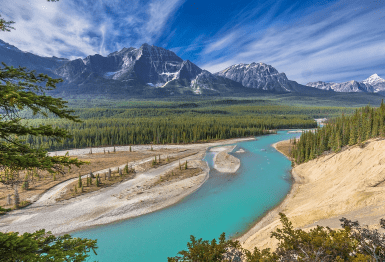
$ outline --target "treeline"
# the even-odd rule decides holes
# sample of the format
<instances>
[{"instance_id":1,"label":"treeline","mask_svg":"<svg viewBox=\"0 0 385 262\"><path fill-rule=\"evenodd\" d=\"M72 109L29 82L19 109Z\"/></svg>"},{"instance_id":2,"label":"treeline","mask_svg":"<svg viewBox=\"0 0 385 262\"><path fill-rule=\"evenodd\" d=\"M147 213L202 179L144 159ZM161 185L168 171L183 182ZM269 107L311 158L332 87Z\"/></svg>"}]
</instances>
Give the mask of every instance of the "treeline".
<instances>
[{"instance_id":1,"label":"treeline","mask_svg":"<svg viewBox=\"0 0 385 262\"><path fill-rule=\"evenodd\" d=\"M74 107L77 116L84 120L94 118L112 117L117 118L149 117L170 116L179 116L183 115L188 116L213 115L226 115L241 116L258 114L261 115L305 115L314 118L332 117L341 115L342 113L349 114L353 114L355 109L342 107L325 107L293 106L272 104L272 102L262 100L258 102L251 100L250 104L245 104L240 102L250 102L247 100L245 101L222 100L218 101L208 101L196 103L177 103L153 102L151 103L143 101L141 103L137 102L118 103L118 105L108 107L103 104L97 107ZM40 115L34 115L29 111L25 111L20 115L22 118L33 119L44 118Z\"/></svg>"},{"instance_id":2,"label":"treeline","mask_svg":"<svg viewBox=\"0 0 385 262\"><path fill-rule=\"evenodd\" d=\"M28 120L28 124L39 125L51 124L55 127L59 127L68 130L72 138L68 138L58 142L53 139L45 137L36 137L30 136L26 137L26 142L35 147L44 147L51 150L118 145L151 144L186 143L203 142L220 139L224 139L262 135L274 129L305 128L312 128L316 127L316 123L312 118L301 115L260 115L256 114L238 115L228 115L224 113L211 112L207 114L199 114L195 115L191 114L174 115L164 116L152 111L152 117L145 116L125 117L119 116L99 118L92 118L80 123L76 123L54 119L40 119Z\"/></svg>"},{"instance_id":3,"label":"treeline","mask_svg":"<svg viewBox=\"0 0 385 262\"><path fill-rule=\"evenodd\" d=\"M292 156L297 164L302 163L320 156L323 152L331 150L331 151L336 152L340 151L343 146L350 145L361 144L365 141L371 138L381 137L385 137L385 106L382 101L380 108L374 108L367 106L356 110L354 114L350 116L341 115L343 116L331 120L323 127L313 131L304 132L301 136L298 142L295 143L292 150Z\"/></svg>"}]
</instances>

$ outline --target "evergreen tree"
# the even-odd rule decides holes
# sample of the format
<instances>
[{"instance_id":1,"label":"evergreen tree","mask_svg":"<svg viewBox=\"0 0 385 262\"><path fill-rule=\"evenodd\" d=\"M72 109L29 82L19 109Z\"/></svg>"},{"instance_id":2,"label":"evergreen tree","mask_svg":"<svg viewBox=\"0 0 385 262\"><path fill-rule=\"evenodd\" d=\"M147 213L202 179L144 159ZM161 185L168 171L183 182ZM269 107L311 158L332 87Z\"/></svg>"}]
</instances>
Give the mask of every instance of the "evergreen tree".
<instances>
[{"instance_id":1,"label":"evergreen tree","mask_svg":"<svg viewBox=\"0 0 385 262\"><path fill-rule=\"evenodd\" d=\"M79 172L78 183L78 187L81 188L82 186L82 180L81 175Z\"/></svg>"}]
</instances>

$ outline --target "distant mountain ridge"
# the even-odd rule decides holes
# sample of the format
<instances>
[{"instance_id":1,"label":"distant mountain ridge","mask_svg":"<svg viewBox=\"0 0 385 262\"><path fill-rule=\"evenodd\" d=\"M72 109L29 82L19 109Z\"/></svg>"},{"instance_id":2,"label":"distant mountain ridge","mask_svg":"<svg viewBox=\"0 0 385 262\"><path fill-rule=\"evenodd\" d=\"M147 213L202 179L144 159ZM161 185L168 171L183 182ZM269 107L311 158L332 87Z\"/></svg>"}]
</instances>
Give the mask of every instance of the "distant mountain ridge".
<instances>
[{"instance_id":1,"label":"distant mountain ridge","mask_svg":"<svg viewBox=\"0 0 385 262\"><path fill-rule=\"evenodd\" d=\"M163 48L144 44L140 48L129 47L112 53L105 57L98 54L72 60L54 57L41 57L21 50L0 40L0 60L9 65L17 66L21 65L40 73L44 73L56 78L63 78L65 82L58 84L52 94L64 97L91 96L100 96L104 97L111 96L122 98L139 97L145 98L156 97L166 97L178 95L217 95L252 94L260 92L293 93L312 95L320 94L325 95L334 90L328 87L304 86L288 79L284 73L280 73L273 67L264 63L236 64L214 74L200 68L189 60L184 60L171 51ZM385 83L373 76L368 82L380 85Z\"/></svg>"},{"instance_id":2,"label":"distant mountain ridge","mask_svg":"<svg viewBox=\"0 0 385 262\"><path fill-rule=\"evenodd\" d=\"M4 62L8 65L19 66L27 67L29 69L38 71L39 73L43 73L47 74L48 73L52 74L52 71L57 68L71 60L63 58L51 57L43 57L26 52L20 50L16 47L7 43L0 39L0 62Z\"/></svg>"},{"instance_id":3,"label":"distant mountain ridge","mask_svg":"<svg viewBox=\"0 0 385 262\"><path fill-rule=\"evenodd\" d=\"M368 78L360 82L354 80L346 82L341 83L325 82L320 81L316 82L310 82L305 85L316 88L324 90L329 90L337 92L358 92L377 93L385 95L385 80L380 77L375 73Z\"/></svg>"}]
</instances>

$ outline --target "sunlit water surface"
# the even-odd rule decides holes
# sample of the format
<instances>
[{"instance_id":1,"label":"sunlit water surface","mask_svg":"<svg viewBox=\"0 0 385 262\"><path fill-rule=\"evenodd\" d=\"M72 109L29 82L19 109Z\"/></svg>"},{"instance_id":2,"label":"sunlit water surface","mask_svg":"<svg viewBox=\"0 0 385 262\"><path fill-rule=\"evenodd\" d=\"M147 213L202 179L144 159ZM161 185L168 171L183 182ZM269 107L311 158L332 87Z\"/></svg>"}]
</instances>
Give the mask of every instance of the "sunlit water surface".
<instances>
[{"instance_id":1,"label":"sunlit water surface","mask_svg":"<svg viewBox=\"0 0 385 262\"><path fill-rule=\"evenodd\" d=\"M291 188L290 161L274 149L271 145L276 142L294 137L298 137L299 133L287 133L287 131L279 131L278 134L258 137L256 141L248 141L237 143L237 147L234 152L242 147L246 152L240 154L232 153L241 160L241 166L236 174L221 174L211 169L209 179L201 188L178 203L168 208L135 218L112 224L77 232L72 235L98 240L97 256L93 256L87 261L167 261L167 257L174 256L181 250L185 249L190 235L209 240L216 238L223 232L228 236L233 236L246 231L267 211L282 201ZM213 152L208 152L205 157L211 168L213 164Z\"/></svg>"}]
</instances>

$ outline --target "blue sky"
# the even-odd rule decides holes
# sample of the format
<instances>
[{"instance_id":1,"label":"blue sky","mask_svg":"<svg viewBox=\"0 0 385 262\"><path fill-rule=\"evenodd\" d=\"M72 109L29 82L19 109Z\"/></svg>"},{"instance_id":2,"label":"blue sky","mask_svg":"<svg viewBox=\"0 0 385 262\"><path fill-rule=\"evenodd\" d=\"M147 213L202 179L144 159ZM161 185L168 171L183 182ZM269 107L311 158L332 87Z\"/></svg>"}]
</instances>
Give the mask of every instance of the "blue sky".
<instances>
[{"instance_id":1,"label":"blue sky","mask_svg":"<svg viewBox=\"0 0 385 262\"><path fill-rule=\"evenodd\" d=\"M28 51L40 55L72 58L83 57L92 54L106 55L124 47L138 47L144 43L160 46L173 51L182 58L193 62L202 68L214 73L236 63L264 62L287 74L288 78L303 84L312 81L329 81L340 82L354 80L360 81L375 73L385 79L385 0L316 0L312 1L298 0L231 1L225 0L148 0L144 1L128 0L61 0L57 3L49 3L44 0L0 0L0 13L5 19L15 21L15 30L9 33L0 33L0 38L24 51Z\"/></svg>"}]
</instances>

